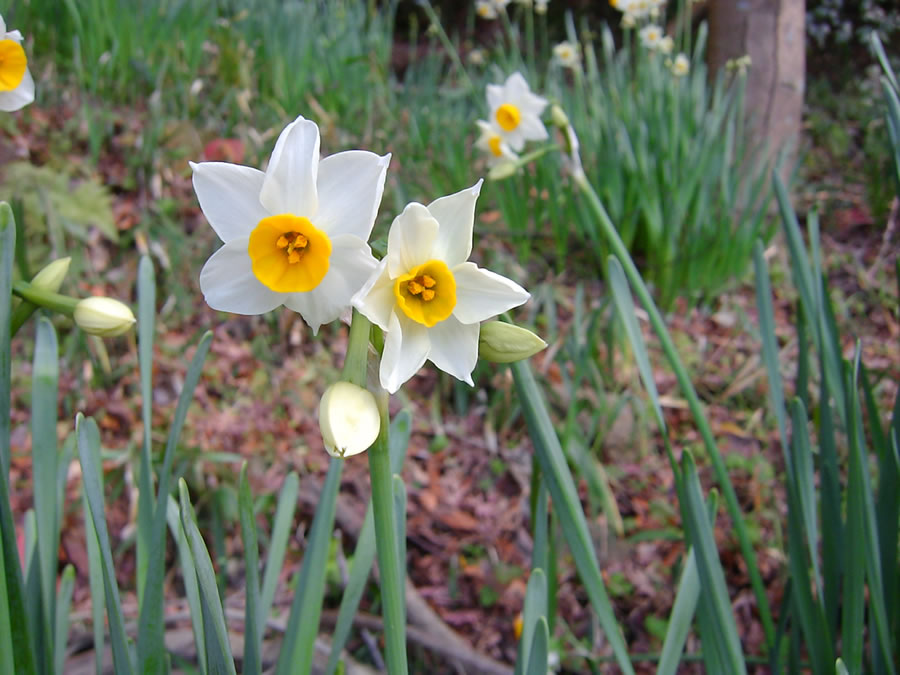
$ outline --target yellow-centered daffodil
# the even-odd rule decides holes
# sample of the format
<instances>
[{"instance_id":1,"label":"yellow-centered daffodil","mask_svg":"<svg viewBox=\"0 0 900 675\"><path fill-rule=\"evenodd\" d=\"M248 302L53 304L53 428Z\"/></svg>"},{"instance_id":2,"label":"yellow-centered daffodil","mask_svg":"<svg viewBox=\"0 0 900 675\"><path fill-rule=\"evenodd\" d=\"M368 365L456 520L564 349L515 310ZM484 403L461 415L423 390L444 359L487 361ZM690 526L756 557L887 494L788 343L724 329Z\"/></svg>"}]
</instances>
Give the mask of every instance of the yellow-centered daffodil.
<instances>
[{"instance_id":1,"label":"yellow-centered daffodil","mask_svg":"<svg viewBox=\"0 0 900 675\"><path fill-rule=\"evenodd\" d=\"M317 124L299 117L280 134L266 171L220 162L192 163L194 187L203 213L225 245L210 257L200 274L200 285L208 304L215 309L240 314L262 314L283 305L301 314L315 333L322 324L336 320L349 306L352 295L361 288L377 264L367 243L382 196L390 154L380 157L367 151L346 151L319 160L320 139Z\"/></svg>"},{"instance_id":2,"label":"yellow-centered daffodil","mask_svg":"<svg viewBox=\"0 0 900 675\"><path fill-rule=\"evenodd\" d=\"M489 121L499 129L505 141L513 151L520 152L528 140L544 140L548 138L548 133L540 118L547 105L547 100L531 92L527 82L520 72L516 72L509 76L503 85L486 85L486 96L490 111Z\"/></svg>"},{"instance_id":3,"label":"yellow-centered daffodil","mask_svg":"<svg viewBox=\"0 0 900 675\"><path fill-rule=\"evenodd\" d=\"M23 38L19 30L7 31L5 22L0 15L0 111L10 112L20 109L34 100L34 82L28 68L28 60L22 44Z\"/></svg>"},{"instance_id":4,"label":"yellow-centered daffodil","mask_svg":"<svg viewBox=\"0 0 900 675\"><path fill-rule=\"evenodd\" d=\"M477 363L480 322L524 303L531 296L513 281L468 262L471 251L475 205L481 186L481 180L475 186L436 200L427 206L412 202L394 220L389 231L387 253L365 285L353 298L353 306L385 331L385 343L379 373L381 386L393 394L429 360L442 370L472 385L471 373Z\"/></svg>"}]
</instances>

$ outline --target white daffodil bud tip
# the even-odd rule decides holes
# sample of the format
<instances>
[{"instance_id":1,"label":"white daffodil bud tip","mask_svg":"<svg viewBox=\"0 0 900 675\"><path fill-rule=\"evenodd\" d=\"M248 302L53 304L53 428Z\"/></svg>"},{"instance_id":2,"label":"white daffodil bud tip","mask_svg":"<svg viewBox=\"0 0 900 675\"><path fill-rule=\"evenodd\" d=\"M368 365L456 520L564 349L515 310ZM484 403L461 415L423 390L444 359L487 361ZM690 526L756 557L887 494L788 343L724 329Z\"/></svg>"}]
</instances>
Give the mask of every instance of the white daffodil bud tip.
<instances>
[{"instance_id":1,"label":"white daffodil bud tip","mask_svg":"<svg viewBox=\"0 0 900 675\"><path fill-rule=\"evenodd\" d=\"M368 449L375 441L379 434L381 421L375 397L368 390L346 381L340 381L331 385L322 397L319 408L319 425L326 450L332 456L342 458L358 454Z\"/></svg>"},{"instance_id":2,"label":"white daffodil bud tip","mask_svg":"<svg viewBox=\"0 0 900 675\"><path fill-rule=\"evenodd\" d=\"M90 297L80 301L76 306L74 312L74 320L81 329L90 334L102 337L112 337L124 334L132 327L136 320L130 308L116 299L104 297Z\"/></svg>"},{"instance_id":3,"label":"white daffodil bud tip","mask_svg":"<svg viewBox=\"0 0 900 675\"><path fill-rule=\"evenodd\" d=\"M526 359L543 350L548 345L545 341L527 329L511 324L499 321L485 322L480 326L479 347L479 358L497 363L508 363Z\"/></svg>"},{"instance_id":4,"label":"white daffodil bud tip","mask_svg":"<svg viewBox=\"0 0 900 675\"><path fill-rule=\"evenodd\" d=\"M55 260L44 267L34 276L31 282L32 286L47 291L54 293L58 292L63 281L66 275L71 261L71 257L67 257Z\"/></svg>"}]
</instances>

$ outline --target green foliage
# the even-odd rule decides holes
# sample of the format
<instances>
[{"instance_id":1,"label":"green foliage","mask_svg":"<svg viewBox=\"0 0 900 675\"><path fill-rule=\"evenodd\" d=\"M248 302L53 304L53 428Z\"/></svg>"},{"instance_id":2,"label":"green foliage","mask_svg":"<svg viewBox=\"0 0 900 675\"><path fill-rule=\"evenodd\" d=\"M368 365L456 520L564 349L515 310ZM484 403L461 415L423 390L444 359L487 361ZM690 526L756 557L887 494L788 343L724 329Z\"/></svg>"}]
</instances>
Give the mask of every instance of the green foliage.
<instances>
[{"instance_id":1,"label":"green foliage","mask_svg":"<svg viewBox=\"0 0 900 675\"><path fill-rule=\"evenodd\" d=\"M796 397L788 403L782 383L768 277L761 244L756 247L757 295L765 363L768 372L771 404L777 420L785 457L788 502L788 546L791 587L790 602L782 609L791 615L792 628L787 635L790 655L808 652L813 673L831 673L838 654L851 672L895 673L900 648L896 630L900 616L896 601L900 566L897 555L899 505L897 448L900 435L900 397L896 400L889 424L877 407L858 343L853 361L843 359L841 339L822 269L817 215L813 212L808 221L809 251L805 245L786 191L776 175L775 185L790 255L792 277L799 293L798 328L800 345ZM819 377L819 397L811 398L806 373ZM776 670L781 654L776 650L770 654ZM811 421L816 435L808 433Z\"/></svg>"},{"instance_id":2,"label":"green foliage","mask_svg":"<svg viewBox=\"0 0 900 675\"><path fill-rule=\"evenodd\" d=\"M42 232L46 226L49 231L50 239L59 249L66 250L76 247L67 246L63 237L66 233L83 244L89 240L89 228L95 227L110 240L116 243L118 236L112 211L112 197L108 188L94 178L79 178L64 170L59 170L47 165L39 167L27 162L15 162L3 168L3 180L0 184L0 199L9 199L14 196L23 203L26 216L25 226L29 232ZM43 236L35 239L44 240Z\"/></svg>"}]
</instances>

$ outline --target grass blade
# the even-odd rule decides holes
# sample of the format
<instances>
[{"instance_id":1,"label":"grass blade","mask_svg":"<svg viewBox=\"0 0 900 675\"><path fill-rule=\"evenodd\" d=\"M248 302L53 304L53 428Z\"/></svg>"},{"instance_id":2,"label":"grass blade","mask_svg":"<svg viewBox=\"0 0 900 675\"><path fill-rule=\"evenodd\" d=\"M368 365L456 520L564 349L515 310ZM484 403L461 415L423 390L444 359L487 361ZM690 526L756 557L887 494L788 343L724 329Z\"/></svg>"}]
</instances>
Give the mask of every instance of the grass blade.
<instances>
[{"instance_id":1,"label":"grass blade","mask_svg":"<svg viewBox=\"0 0 900 675\"><path fill-rule=\"evenodd\" d=\"M527 585L522 618L522 632L518 646L515 670L515 675L522 675L529 671L533 646L539 628L538 623L541 618L546 618L548 608L547 579L543 569L536 568L531 571Z\"/></svg>"},{"instance_id":2,"label":"grass blade","mask_svg":"<svg viewBox=\"0 0 900 675\"><path fill-rule=\"evenodd\" d=\"M395 526L397 541L397 557L404 571L407 569L406 560L406 514L407 498L405 485L402 479L398 474L394 474L392 482ZM405 611L406 607L405 585L401 585L401 605L403 608L403 623L406 624L406 615Z\"/></svg>"},{"instance_id":3,"label":"grass blade","mask_svg":"<svg viewBox=\"0 0 900 675\"><path fill-rule=\"evenodd\" d=\"M103 671L103 658L105 650L105 635L104 616L106 604L102 560L97 534L91 514L86 491L82 490L82 508L88 560L88 572L91 603L92 629L96 671L97 675L101 675ZM101 463L99 444L91 447L87 450L94 454L93 461L99 467ZM101 494L103 491L103 475L99 474L98 479Z\"/></svg>"},{"instance_id":4,"label":"grass blade","mask_svg":"<svg viewBox=\"0 0 900 675\"><path fill-rule=\"evenodd\" d=\"M0 202L0 478L4 483L8 492L10 464L10 423L11 383L10 326L12 295L12 279L16 239L15 224L11 207L5 202ZM7 574L12 573L7 569Z\"/></svg>"},{"instance_id":5,"label":"grass blade","mask_svg":"<svg viewBox=\"0 0 900 675\"><path fill-rule=\"evenodd\" d=\"M246 460L241 467L238 491L238 503L241 531L245 562L245 612L244 635L244 651L242 672L251 675L260 674L262 669L261 656L261 639L262 632L257 624L259 617L259 568L256 527L253 506L253 500L247 476L247 465Z\"/></svg>"},{"instance_id":6,"label":"grass blade","mask_svg":"<svg viewBox=\"0 0 900 675\"><path fill-rule=\"evenodd\" d=\"M136 545L138 604L142 610L150 553L153 549L152 534L153 512L152 443L152 366L156 311L156 293L154 269L150 258L142 255L138 269L137 287L138 305L138 320L137 327L143 434L138 481L137 541ZM155 639L153 648L160 649L159 640Z\"/></svg>"},{"instance_id":7,"label":"grass blade","mask_svg":"<svg viewBox=\"0 0 900 675\"><path fill-rule=\"evenodd\" d=\"M666 427L651 365L641 331L634 310L634 304L622 266L617 258L611 255L608 259L608 271L610 287L613 293L613 298L620 317L623 322L643 383L649 395L656 417L661 432L665 433Z\"/></svg>"},{"instance_id":8,"label":"grass blade","mask_svg":"<svg viewBox=\"0 0 900 675\"><path fill-rule=\"evenodd\" d=\"M280 675L291 673L305 673L310 671L324 594L326 568L336 509L336 502L344 460L332 457L313 521L306 550L295 586L295 594L285 635L278 661L276 673Z\"/></svg>"},{"instance_id":9,"label":"grass blade","mask_svg":"<svg viewBox=\"0 0 900 675\"><path fill-rule=\"evenodd\" d=\"M58 390L58 350L56 333L48 318L42 317L37 321L32 384L32 459L34 490L34 509L36 520L41 617L40 621L43 628L42 651L45 662L50 668L56 615L57 568L59 541L59 527L57 522L58 500L57 404Z\"/></svg>"},{"instance_id":10,"label":"grass blade","mask_svg":"<svg viewBox=\"0 0 900 675\"><path fill-rule=\"evenodd\" d=\"M202 615L204 624L205 648L208 672L212 674L236 675L235 666L231 651L224 615L216 583L216 577L208 551L198 528L185 481L182 478L179 482L179 490L181 519L190 548L197 577Z\"/></svg>"},{"instance_id":11,"label":"grass blade","mask_svg":"<svg viewBox=\"0 0 900 675\"><path fill-rule=\"evenodd\" d=\"M58 592L58 601L56 606L55 627L54 661L54 673L63 673L68 639L70 611L72 598L74 589L75 571L73 566L70 564L65 567L61 579Z\"/></svg>"},{"instance_id":12,"label":"grass blade","mask_svg":"<svg viewBox=\"0 0 900 675\"><path fill-rule=\"evenodd\" d=\"M104 587L115 671L124 675L134 672L128 648L119 593L115 578L115 568L113 563L105 517L103 497L100 480L101 468L95 458L99 456L99 431L93 419L84 417L80 412L76 418L76 431L82 470L83 484L99 546Z\"/></svg>"},{"instance_id":13,"label":"grass blade","mask_svg":"<svg viewBox=\"0 0 900 675\"><path fill-rule=\"evenodd\" d=\"M625 673L633 674L628 652L600 573L599 565L573 479L543 399L527 362L521 361L511 364L517 390L522 403L522 407L540 466L555 506L565 538L575 560L577 570L614 652L619 666Z\"/></svg>"},{"instance_id":14,"label":"grass blade","mask_svg":"<svg viewBox=\"0 0 900 675\"><path fill-rule=\"evenodd\" d=\"M167 501L167 520L170 531L176 543L185 591L189 607L200 674L204 675L208 672L205 647L205 636L203 616L196 571L191 551L180 516L178 505L174 498L170 495Z\"/></svg>"},{"instance_id":15,"label":"grass blade","mask_svg":"<svg viewBox=\"0 0 900 675\"><path fill-rule=\"evenodd\" d=\"M285 480L282 486L277 504L273 527L270 539L259 605L259 618L257 624L259 633L258 642L262 641L281 571L288 541L292 531L292 525L299 492L299 480L296 472L291 471Z\"/></svg>"},{"instance_id":16,"label":"grass blade","mask_svg":"<svg viewBox=\"0 0 900 675\"><path fill-rule=\"evenodd\" d=\"M163 613L163 595L155 590L161 588L164 574L164 567L166 515L171 469L178 440L212 340L212 333L207 331L200 339L193 358L187 370L167 439L163 464L159 473L157 498L151 526L151 547L149 551L146 574L146 583L150 589L154 589L154 594L141 605L138 632L141 638L138 644L138 668L141 673L165 673L167 656L165 651Z\"/></svg>"},{"instance_id":17,"label":"grass blade","mask_svg":"<svg viewBox=\"0 0 900 675\"><path fill-rule=\"evenodd\" d=\"M700 597L700 602L713 619L712 628L716 636L715 643L722 654L726 671L735 675L746 672L741 646L726 584L708 515L704 504L700 483L692 456L687 450L682 458L685 500L682 507L686 530L696 555L698 575L704 591ZM709 645L704 640L704 651Z\"/></svg>"},{"instance_id":18,"label":"grass blade","mask_svg":"<svg viewBox=\"0 0 900 675\"><path fill-rule=\"evenodd\" d=\"M353 555L347 585L344 591L333 633L331 651L324 675L333 675L336 671L340 657L352 629L353 621L365 588L376 554L374 516L370 500ZM408 446L411 430L411 415L405 410L397 414L391 424L390 431L390 442L391 471L396 474L401 470Z\"/></svg>"},{"instance_id":19,"label":"grass blade","mask_svg":"<svg viewBox=\"0 0 900 675\"><path fill-rule=\"evenodd\" d=\"M524 675L546 675L548 672L549 642L549 630L546 617L542 616L537 620L528 660L528 667Z\"/></svg>"}]
</instances>

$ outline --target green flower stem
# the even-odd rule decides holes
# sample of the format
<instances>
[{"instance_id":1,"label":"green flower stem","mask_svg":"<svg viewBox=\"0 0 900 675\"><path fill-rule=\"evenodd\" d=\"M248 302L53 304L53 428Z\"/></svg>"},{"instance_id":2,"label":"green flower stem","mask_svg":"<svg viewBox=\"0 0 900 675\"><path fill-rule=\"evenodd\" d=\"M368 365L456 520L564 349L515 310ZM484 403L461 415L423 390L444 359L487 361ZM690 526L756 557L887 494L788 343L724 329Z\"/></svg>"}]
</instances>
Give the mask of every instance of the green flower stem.
<instances>
[{"instance_id":1,"label":"green flower stem","mask_svg":"<svg viewBox=\"0 0 900 675\"><path fill-rule=\"evenodd\" d=\"M774 644L775 628L764 586L756 560L755 554L733 486L692 382L680 358L663 319L656 306L649 291L597 194L582 171L573 173L573 179L587 199L589 206L598 220L602 231L610 245L612 251L622 264L630 285L648 314L652 327L659 338L664 352L672 368L697 424L723 495L738 538L742 553L747 565L749 578L755 595L768 649Z\"/></svg>"},{"instance_id":2,"label":"green flower stem","mask_svg":"<svg viewBox=\"0 0 900 675\"><path fill-rule=\"evenodd\" d=\"M348 346L342 371L342 379L360 387L366 388L368 349L370 328L371 324L367 318L354 309L352 316L348 340Z\"/></svg>"},{"instance_id":3,"label":"green flower stem","mask_svg":"<svg viewBox=\"0 0 900 675\"><path fill-rule=\"evenodd\" d=\"M446 32L440 20L429 1L417 3L425 13L429 21L447 54L462 76L468 89L474 92L476 88L465 67L460 58L458 50L453 44Z\"/></svg>"},{"instance_id":4,"label":"green flower stem","mask_svg":"<svg viewBox=\"0 0 900 675\"><path fill-rule=\"evenodd\" d=\"M40 289L24 281L14 281L12 289L13 293L19 297L35 305L54 311L68 315L72 315L80 299L69 296Z\"/></svg>"},{"instance_id":5,"label":"green flower stem","mask_svg":"<svg viewBox=\"0 0 900 675\"><path fill-rule=\"evenodd\" d=\"M404 584L405 578L401 571L401 563L399 559L393 510L393 492L389 453L389 394L383 393L376 397L381 415L381 428L375 444L368 450L377 553L380 575L381 593L385 631L387 670L392 675L404 675L408 672L407 665L405 630Z\"/></svg>"}]
</instances>

